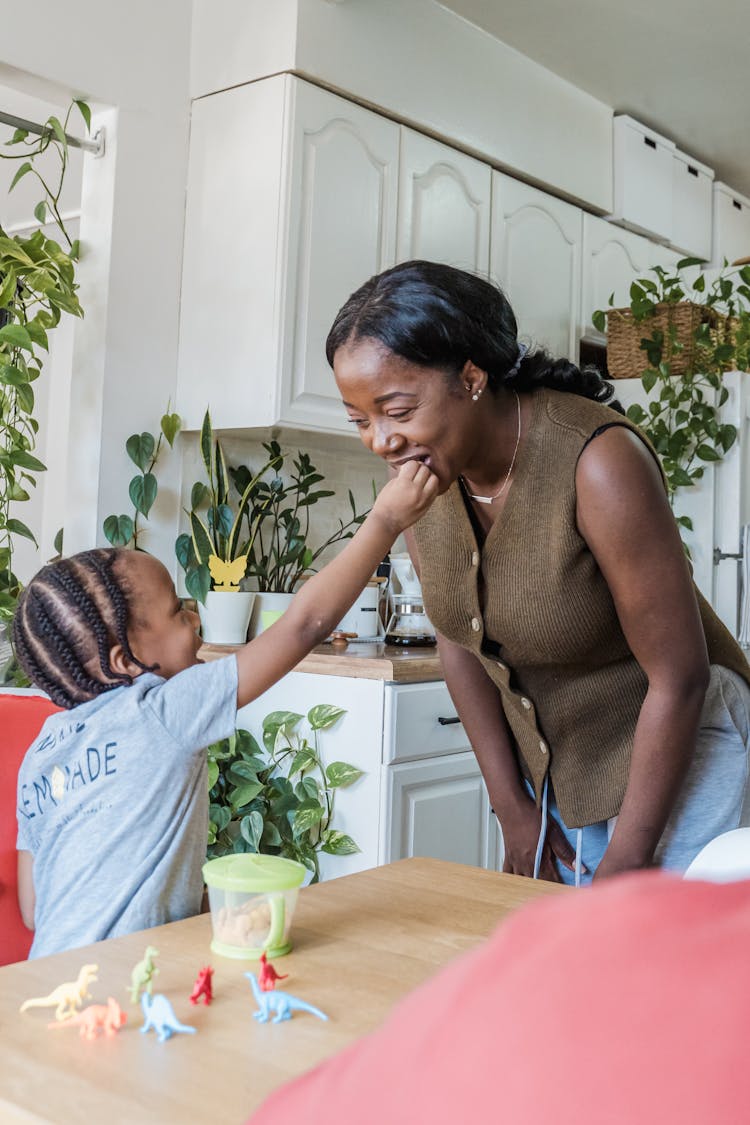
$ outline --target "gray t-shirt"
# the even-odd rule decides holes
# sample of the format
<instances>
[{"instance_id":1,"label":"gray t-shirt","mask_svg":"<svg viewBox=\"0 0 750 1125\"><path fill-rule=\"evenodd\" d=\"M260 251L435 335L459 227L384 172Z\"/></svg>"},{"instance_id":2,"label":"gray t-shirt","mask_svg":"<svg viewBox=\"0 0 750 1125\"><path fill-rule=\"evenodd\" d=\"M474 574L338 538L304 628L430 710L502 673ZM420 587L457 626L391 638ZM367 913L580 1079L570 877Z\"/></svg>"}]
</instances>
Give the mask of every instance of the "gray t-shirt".
<instances>
[{"instance_id":1,"label":"gray t-shirt","mask_svg":"<svg viewBox=\"0 0 750 1125\"><path fill-rule=\"evenodd\" d=\"M141 675L132 684L101 695L70 710L50 716L24 758L18 777L18 848L34 855L33 876L36 896L35 936L29 957L46 955L198 914L202 895L201 867L206 855L208 816L206 745L229 736L236 726L237 661L234 656L189 668L167 680L149 672Z\"/></svg>"}]
</instances>

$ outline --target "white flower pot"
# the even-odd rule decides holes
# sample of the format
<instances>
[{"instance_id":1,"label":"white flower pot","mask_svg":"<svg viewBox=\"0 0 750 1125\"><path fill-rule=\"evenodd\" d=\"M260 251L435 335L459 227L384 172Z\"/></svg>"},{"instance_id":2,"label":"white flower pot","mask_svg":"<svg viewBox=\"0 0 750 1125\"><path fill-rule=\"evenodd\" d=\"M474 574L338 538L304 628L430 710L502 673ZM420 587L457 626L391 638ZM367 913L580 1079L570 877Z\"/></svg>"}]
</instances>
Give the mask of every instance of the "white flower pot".
<instances>
[{"instance_id":1,"label":"white flower pot","mask_svg":"<svg viewBox=\"0 0 750 1125\"><path fill-rule=\"evenodd\" d=\"M255 598L250 623L249 637L256 637L282 616L291 603L294 595L289 593L278 593L260 592L255 594Z\"/></svg>"},{"instance_id":2,"label":"white flower pot","mask_svg":"<svg viewBox=\"0 0 750 1125\"><path fill-rule=\"evenodd\" d=\"M198 608L201 624L201 634L204 642L210 644L231 644L240 645L246 643L250 618L256 596L253 592L237 591L208 591L205 605L198 603Z\"/></svg>"}]
</instances>

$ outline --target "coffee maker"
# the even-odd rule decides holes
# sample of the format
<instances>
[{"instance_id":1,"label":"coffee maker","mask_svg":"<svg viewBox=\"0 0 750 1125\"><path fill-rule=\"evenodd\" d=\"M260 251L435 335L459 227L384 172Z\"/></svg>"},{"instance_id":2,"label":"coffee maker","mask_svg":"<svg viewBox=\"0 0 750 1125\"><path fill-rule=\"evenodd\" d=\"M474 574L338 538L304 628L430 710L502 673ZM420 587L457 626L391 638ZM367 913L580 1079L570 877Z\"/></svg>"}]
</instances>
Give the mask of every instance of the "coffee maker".
<instances>
[{"instance_id":1,"label":"coffee maker","mask_svg":"<svg viewBox=\"0 0 750 1125\"><path fill-rule=\"evenodd\" d=\"M390 575L387 594L388 604L388 619L385 638L386 643L406 647L424 647L436 645L435 632L425 612L420 583L408 554L390 556Z\"/></svg>"}]
</instances>

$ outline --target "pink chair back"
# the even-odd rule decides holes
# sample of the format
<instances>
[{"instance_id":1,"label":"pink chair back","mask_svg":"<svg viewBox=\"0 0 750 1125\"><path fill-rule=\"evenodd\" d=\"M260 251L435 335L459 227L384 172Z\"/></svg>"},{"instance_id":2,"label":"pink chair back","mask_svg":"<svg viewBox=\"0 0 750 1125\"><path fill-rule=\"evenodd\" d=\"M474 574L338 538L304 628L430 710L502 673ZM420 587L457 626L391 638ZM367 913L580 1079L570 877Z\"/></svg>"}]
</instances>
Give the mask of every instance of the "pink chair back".
<instances>
[{"instance_id":1,"label":"pink chair back","mask_svg":"<svg viewBox=\"0 0 750 1125\"><path fill-rule=\"evenodd\" d=\"M49 715L59 710L46 696L30 692L21 694L0 692L0 966L27 958L33 935L23 924L17 900L16 803L17 774L25 753Z\"/></svg>"}]
</instances>

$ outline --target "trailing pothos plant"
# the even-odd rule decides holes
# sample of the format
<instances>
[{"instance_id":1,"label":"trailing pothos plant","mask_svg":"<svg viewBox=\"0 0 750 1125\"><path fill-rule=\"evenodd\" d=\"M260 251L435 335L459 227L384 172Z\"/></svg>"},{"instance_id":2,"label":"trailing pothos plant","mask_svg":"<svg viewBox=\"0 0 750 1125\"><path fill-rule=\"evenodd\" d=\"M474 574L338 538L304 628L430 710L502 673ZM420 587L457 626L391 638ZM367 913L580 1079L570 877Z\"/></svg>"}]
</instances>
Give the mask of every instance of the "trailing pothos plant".
<instances>
[{"instance_id":1,"label":"trailing pothos plant","mask_svg":"<svg viewBox=\"0 0 750 1125\"><path fill-rule=\"evenodd\" d=\"M129 483L129 496L134 509L133 514L108 515L103 522L103 533L112 546L139 549L139 536L144 529L139 524L139 517L147 519L158 494L158 482L154 471L162 450L162 443L165 438L171 449L181 428L181 420L178 414L169 412L169 403L166 413L162 416L158 436L146 431L129 436L125 445L126 453L138 470Z\"/></svg>"},{"instance_id":2,"label":"trailing pothos plant","mask_svg":"<svg viewBox=\"0 0 750 1125\"><path fill-rule=\"evenodd\" d=\"M627 416L642 429L659 453L673 504L677 489L694 486L704 474L705 465L720 461L738 438L735 426L720 421L720 410L729 395L722 381L723 371L747 367L750 317L750 266L720 274L712 280L694 268L701 264L699 259L683 258L671 272L658 265L631 283L629 312L642 333L640 348L645 354L647 364L639 377L649 400L646 407L634 403L627 408ZM716 315L696 322L691 339L682 338L671 319L657 322L658 306L674 306L689 300L713 310ZM598 331L606 332L607 318L622 312L612 308L594 313L593 322ZM692 520L681 514L676 521L683 527L692 531ZM682 371L676 375L677 360Z\"/></svg>"},{"instance_id":3,"label":"trailing pothos plant","mask_svg":"<svg viewBox=\"0 0 750 1125\"><path fill-rule=\"evenodd\" d=\"M239 728L232 737L208 747L209 823L208 858L239 852L252 852L284 856L299 861L313 873L312 883L319 879L319 852L345 856L360 851L352 837L333 828L335 795L338 790L354 784L363 774L357 767L337 760L325 766L319 746L319 733L332 727L346 712L332 705L316 705L306 715L310 736L300 732L303 715L279 710L266 716L262 724L263 749L249 731Z\"/></svg>"},{"instance_id":4,"label":"trailing pothos plant","mask_svg":"<svg viewBox=\"0 0 750 1125\"><path fill-rule=\"evenodd\" d=\"M78 299L75 266L79 256L79 243L69 237L59 204L68 165L67 126L74 109L82 117L87 131L90 127L90 109L84 101L73 101L63 122L51 115L41 136L33 138L24 129L16 129L10 141L0 151L0 159L19 162L9 188L11 192L22 179L31 176L40 188L41 198L33 210L39 225L52 223L59 234L59 241L38 229L30 235L10 234L0 226L0 625L7 625L13 617L22 585L13 570L14 545L19 537L37 542L33 531L16 513L16 506L28 500L45 466L34 453L39 425L35 417L34 383L42 374L43 354L49 349L49 334L66 314L82 318L83 312ZM0 671L1 682L24 682L13 656ZM48 157L42 174L37 160L47 152L54 154L54 175L50 175Z\"/></svg>"}]
</instances>

